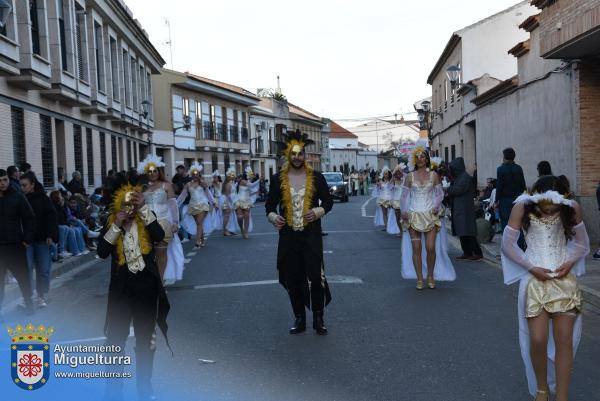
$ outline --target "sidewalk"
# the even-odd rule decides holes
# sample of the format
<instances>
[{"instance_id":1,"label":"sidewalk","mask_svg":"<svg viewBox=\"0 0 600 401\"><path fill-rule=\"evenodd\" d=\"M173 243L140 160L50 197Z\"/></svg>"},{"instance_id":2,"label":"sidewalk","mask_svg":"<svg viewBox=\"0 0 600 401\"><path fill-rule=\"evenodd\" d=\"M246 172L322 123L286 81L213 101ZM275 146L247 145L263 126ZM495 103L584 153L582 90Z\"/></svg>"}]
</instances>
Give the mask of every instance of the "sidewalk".
<instances>
[{"instance_id":1,"label":"sidewalk","mask_svg":"<svg viewBox=\"0 0 600 401\"><path fill-rule=\"evenodd\" d=\"M600 260L595 260L592 256L597 249L593 246L590 253L586 258L585 265L586 269L586 273L578 282L583 293L584 301L592 304L597 307L600 307ZM491 243L480 244L484 253L484 257L487 261L492 263L500 268L500 253L501 235L497 234ZM459 247L458 240L455 238Z\"/></svg>"}]
</instances>

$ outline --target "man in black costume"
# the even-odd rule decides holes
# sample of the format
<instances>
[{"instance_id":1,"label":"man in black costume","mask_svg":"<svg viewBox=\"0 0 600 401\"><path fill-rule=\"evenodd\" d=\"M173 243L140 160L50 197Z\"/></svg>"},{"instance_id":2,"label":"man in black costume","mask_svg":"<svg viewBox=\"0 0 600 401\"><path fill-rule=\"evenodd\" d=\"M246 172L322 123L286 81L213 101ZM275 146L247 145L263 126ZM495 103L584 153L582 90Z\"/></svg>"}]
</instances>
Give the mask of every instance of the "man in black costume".
<instances>
[{"instance_id":1,"label":"man in black costume","mask_svg":"<svg viewBox=\"0 0 600 401\"><path fill-rule=\"evenodd\" d=\"M295 317L295 324L290 330L290 334L298 334L306 330L306 307L313 310L313 327L320 336L328 333L323 320L324 308L331 300L331 296L324 272L323 257L323 247L320 219L331 210L333 203L326 181L322 174L314 171L305 161L304 147L314 142L298 131L288 136L285 152L286 161L278 174L274 175L271 180L269 194L266 204L266 213L269 220L279 232L277 267L279 274L279 281L288 292Z\"/></svg>"},{"instance_id":2,"label":"man in black costume","mask_svg":"<svg viewBox=\"0 0 600 401\"><path fill-rule=\"evenodd\" d=\"M103 230L97 249L98 255L102 258L112 257L111 272L105 328L106 344L123 347L129 334L129 328L132 321L136 340L135 346L137 387L139 399L144 401L153 399L151 383L155 345L154 333L157 324L166 338L167 327L166 319L169 309L169 304L155 260L153 244L162 241L165 234L152 211L145 205L142 187L127 184L120 187L113 196L107 227ZM105 400L122 400L123 379L109 379ZM112 369L122 369L121 365Z\"/></svg>"}]
</instances>

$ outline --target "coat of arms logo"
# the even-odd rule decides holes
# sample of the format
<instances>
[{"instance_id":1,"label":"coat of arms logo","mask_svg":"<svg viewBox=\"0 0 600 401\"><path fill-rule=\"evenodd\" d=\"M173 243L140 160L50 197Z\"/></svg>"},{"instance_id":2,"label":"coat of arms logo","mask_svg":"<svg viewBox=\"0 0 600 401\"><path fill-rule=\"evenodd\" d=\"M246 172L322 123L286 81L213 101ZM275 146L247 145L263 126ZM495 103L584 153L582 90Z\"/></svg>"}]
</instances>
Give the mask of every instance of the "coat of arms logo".
<instances>
[{"instance_id":1,"label":"coat of arms logo","mask_svg":"<svg viewBox=\"0 0 600 401\"><path fill-rule=\"evenodd\" d=\"M22 389L29 390L35 390L46 384L50 376L50 346L48 339L54 332L53 327L47 328L43 325L36 327L30 323L25 327L18 325L14 328L8 328L8 333L11 338L11 374L13 382Z\"/></svg>"}]
</instances>

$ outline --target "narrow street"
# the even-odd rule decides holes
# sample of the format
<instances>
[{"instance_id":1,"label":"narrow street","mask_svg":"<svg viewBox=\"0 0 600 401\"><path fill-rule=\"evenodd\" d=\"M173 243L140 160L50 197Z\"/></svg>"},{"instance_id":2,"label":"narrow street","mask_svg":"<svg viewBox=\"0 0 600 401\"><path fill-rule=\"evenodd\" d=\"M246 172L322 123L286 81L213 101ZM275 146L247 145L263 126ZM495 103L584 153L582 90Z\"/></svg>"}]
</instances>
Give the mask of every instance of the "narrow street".
<instances>
[{"instance_id":1,"label":"narrow street","mask_svg":"<svg viewBox=\"0 0 600 401\"><path fill-rule=\"evenodd\" d=\"M184 244L188 260L183 280L167 289L172 309L169 318L169 339L174 352L173 358L160 334L154 372L154 389L159 400L252 401L379 401L390 400L431 401L528 401L527 388L517 339L516 288L503 286L501 270L487 262L456 262L458 280L451 283L440 282L436 290L415 291L413 281L403 281L400 275L400 239L374 229L371 218L361 216L361 208L369 198L356 196L347 203L336 203L332 213L324 219L324 229L330 234L324 238L326 270L334 297L324 316L330 335L321 338L311 330L293 337L287 333L292 317L287 295L277 282L275 263L277 234L264 217L262 203L253 210L255 229L249 240L212 235L203 249L194 252L190 243ZM56 333L51 339L52 344L102 344L109 266L108 261L99 261L91 266L68 273L54 282L49 306L32 317L31 322L55 327ZM600 313L586 304L582 342L575 361L571 401L594 401L598 399L597 369L600 352ZM27 400L46 399L60 389L61 399L70 400L79 390L85 391L89 400L100 399L103 380L65 380L52 377L49 384L28 396ZM22 400L24 391L9 383L5 373L2 388L7 400ZM15 311L6 313L4 326L25 322ZM365 209L366 216L373 216L375 202L369 201ZM125 383L128 392L133 395L134 379ZM129 341L126 353L133 356L133 342ZM9 351L2 349L2 359ZM451 248L452 256L459 254Z\"/></svg>"}]
</instances>

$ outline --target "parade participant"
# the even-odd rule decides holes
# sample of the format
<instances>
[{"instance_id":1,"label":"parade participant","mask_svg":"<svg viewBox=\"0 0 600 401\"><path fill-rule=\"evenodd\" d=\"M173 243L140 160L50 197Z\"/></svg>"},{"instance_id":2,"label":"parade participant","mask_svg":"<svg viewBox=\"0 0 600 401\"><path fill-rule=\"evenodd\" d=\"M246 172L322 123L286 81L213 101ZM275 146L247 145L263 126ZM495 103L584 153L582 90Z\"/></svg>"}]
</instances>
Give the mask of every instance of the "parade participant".
<instances>
[{"instance_id":1,"label":"parade participant","mask_svg":"<svg viewBox=\"0 0 600 401\"><path fill-rule=\"evenodd\" d=\"M211 210L210 215L212 223L213 228L222 227L223 223L223 214L221 208L223 194L222 193L223 187L223 183L220 175L218 170L215 170L212 175L212 183L209 189L214 199L215 207Z\"/></svg>"},{"instance_id":2,"label":"parade participant","mask_svg":"<svg viewBox=\"0 0 600 401\"><path fill-rule=\"evenodd\" d=\"M255 176L250 166L247 166L241 180L238 182L235 195L235 200L234 204L238 225L244 239L248 239L248 233L252 231L253 228L251 214L251 209L254 205L258 193L259 181L250 182Z\"/></svg>"},{"instance_id":3,"label":"parade participant","mask_svg":"<svg viewBox=\"0 0 600 401\"><path fill-rule=\"evenodd\" d=\"M232 236L236 235L235 231L236 223L236 219L231 219L231 214L234 210L233 199L236 176L235 168L231 167L227 170L225 182L222 187L222 194L220 206L223 216L223 236Z\"/></svg>"},{"instance_id":4,"label":"parade participant","mask_svg":"<svg viewBox=\"0 0 600 401\"><path fill-rule=\"evenodd\" d=\"M119 346L123 350L130 331L130 326L133 321L135 340L137 390L140 401L153 399L151 384L155 346L153 334L157 325L167 339L167 329L166 317L170 307L155 258L154 244L160 244L165 236L165 232L152 211L145 203L141 187L122 183L113 194L108 224L102 232L97 251L99 257L104 258L111 257L111 270L105 326L106 344L110 346ZM123 380L108 379L105 399L112 400L123 399Z\"/></svg>"},{"instance_id":5,"label":"parade participant","mask_svg":"<svg viewBox=\"0 0 600 401\"><path fill-rule=\"evenodd\" d=\"M439 215L444 194L437 173L430 170L430 158L424 142L418 141L410 156L409 165L411 171L405 179L401 199L402 218L408 229L404 236L402 243L402 276L406 279L417 279L416 288L421 291L424 287L423 277L426 273L428 287L433 289L437 286L435 280L446 281L451 281L455 279L455 271L446 251L445 238L439 233L442 225Z\"/></svg>"},{"instance_id":6,"label":"parade participant","mask_svg":"<svg viewBox=\"0 0 600 401\"><path fill-rule=\"evenodd\" d=\"M402 219L401 216L401 197L403 184L405 164L401 162L394 170L392 173L392 199L391 208L394 212L393 216L388 218L388 225L387 232L390 234L394 234L401 236Z\"/></svg>"},{"instance_id":7,"label":"parade participant","mask_svg":"<svg viewBox=\"0 0 600 401\"><path fill-rule=\"evenodd\" d=\"M166 282L171 283L182 278L184 258L181 243L178 236L173 234L179 230L179 211L172 184L166 181L163 174L159 169L164 166L162 158L155 155L149 155L137 166L138 174L147 176L148 182L147 187L144 193L145 203L155 214L159 223L163 228L165 235L163 239L158 243L154 247L159 272L161 276Z\"/></svg>"},{"instance_id":8,"label":"parade participant","mask_svg":"<svg viewBox=\"0 0 600 401\"><path fill-rule=\"evenodd\" d=\"M502 238L502 263L505 285L520 281L518 301L519 339L522 357L525 365L529 391L536 401L549 401L549 391L556 392L556 401L567 401L572 362L581 338L582 300L576 277L585 273L585 257L589 252L589 240L582 218L582 210L578 203L568 197L568 191L562 181L554 176L542 176L533 186L532 195L526 194L519 196L516 200ZM518 245L521 230L523 230L527 247L525 253Z\"/></svg>"},{"instance_id":9,"label":"parade participant","mask_svg":"<svg viewBox=\"0 0 600 401\"><path fill-rule=\"evenodd\" d=\"M31 284L26 254L34 239L35 233L35 217L32 209L24 195L14 190L11 185L7 171L0 169L0 219L2 226L0 233L0 255L2 255L2 263L0 263L0 308L4 297L5 278L7 270L11 272L17 281L24 299L25 313L29 315L34 313Z\"/></svg>"},{"instance_id":10,"label":"parade participant","mask_svg":"<svg viewBox=\"0 0 600 401\"><path fill-rule=\"evenodd\" d=\"M373 192L372 196L377 198L377 203L378 207L375 215L374 222L376 227L384 227L383 231L387 231L388 221L389 217L388 212L392 206L393 196L393 192L392 173L388 167L384 166L381 172L380 179L376 186L376 188Z\"/></svg>"},{"instance_id":11,"label":"parade participant","mask_svg":"<svg viewBox=\"0 0 600 401\"><path fill-rule=\"evenodd\" d=\"M190 173L193 180L186 184L179 198L184 199L190 194L190 201L187 210L186 217L182 223L186 231L193 235L196 235L196 239L195 248L205 247L205 234L209 234L212 230L212 222L207 218L212 206L216 205L207 184L202 177L203 166L195 161L190 168ZM190 228L189 219L193 220Z\"/></svg>"},{"instance_id":12,"label":"parade participant","mask_svg":"<svg viewBox=\"0 0 600 401\"><path fill-rule=\"evenodd\" d=\"M321 173L314 171L305 161L305 146L315 143L298 130L286 137L287 145L285 151L286 160L279 173L274 175L271 180L268 200L266 204L266 212L268 219L279 232L277 263L280 283L288 292L295 317L294 326L289 330L290 334L298 334L306 330L306 307L313 310L313 327L320 336L328 333L324 323L324 308L332 299L325 276L323 258L323 242L321 234L321 218L332 209L333 201L326 181ZM307 278L311 284L309 289Z\"/></svg>"}]
</instances>

